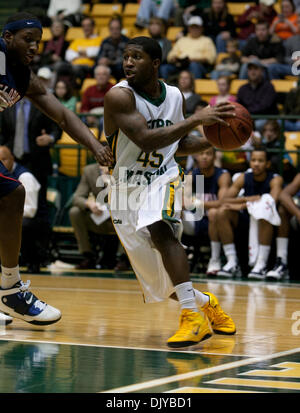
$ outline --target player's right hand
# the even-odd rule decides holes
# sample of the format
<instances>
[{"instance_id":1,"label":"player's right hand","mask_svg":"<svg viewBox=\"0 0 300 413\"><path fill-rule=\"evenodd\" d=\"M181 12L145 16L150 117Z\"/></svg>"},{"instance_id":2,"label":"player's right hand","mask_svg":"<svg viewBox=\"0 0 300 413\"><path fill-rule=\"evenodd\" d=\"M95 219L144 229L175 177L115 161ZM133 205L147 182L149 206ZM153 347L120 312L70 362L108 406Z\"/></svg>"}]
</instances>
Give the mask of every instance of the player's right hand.
<instances>
[{"instance_id":1,"label":"player's right hand","mask_svg":"<svg viewBox=\"0 0 300 413\"><path fill-rule=\"evenodd\" d=\"M199 124L206 125L211 125L218 122L226 126L230 125L222 118L229 118L235 116L235 106L227 102L223 102L213 106L208 106L204 108L198 112L192 115L199 119Z\"/></svg>"},{"instance_id":2,"label":"player's right hand","mask_svg":"<svg viewBox=\"0 0 300 413\"><path fill-rule=\"evenodd\" d=\"M0 90L0 112L3 112L6 108L11 106L13 105L13 101L9 94L6 92L2 90Z\"/></svg>"}]
</instances>

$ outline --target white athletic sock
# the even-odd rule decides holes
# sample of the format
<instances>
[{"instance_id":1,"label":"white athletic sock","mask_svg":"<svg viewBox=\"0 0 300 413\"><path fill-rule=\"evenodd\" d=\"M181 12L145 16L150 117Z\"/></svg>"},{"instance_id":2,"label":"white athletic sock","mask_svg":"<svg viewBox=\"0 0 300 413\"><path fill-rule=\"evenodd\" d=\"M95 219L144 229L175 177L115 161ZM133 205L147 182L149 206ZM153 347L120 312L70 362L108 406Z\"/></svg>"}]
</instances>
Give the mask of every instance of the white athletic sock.
<instances>
[{"instance_id":1,"label":"white athletic sock","mask_svg":"<svg viewBox=\"0 0 300 413\"><path fill-rule=\"evenodd\" d=\"M276 239L277 251L277 257L280 257L283 264L287 264L288 246L288 238L281 237L277 237Z\"/></svg>"},{"instance_id":2,"label":"white athletic sock","mask_svg":"<svg viewBox=\"0 0 300 413\"><path fill-rule=\"evenodd\" d=\"M236 253L235 244L233 243L229 244L227 244L223 245L224 252L227 259L227 264L225 265L229 264L232 266L237 264L237 257Z\"/></svg>"},{"instance_id":3,"label":"white athletic sock","mask_svg":"<svg viewBox=\"0 0 300 413\"><path fill-rule=\"evenodd\" d=\"M194 290L196 297L196 301L199 307L203 307L205 304L209 302L209 296L205 294L204 294L198 290L194 288Z\"/></svg>"},{"instance_id":4,"label":"white athletic sock","mask_svg":"<svg viewBox=\"0 0 300 413\"><path fill-rule=\"evenodd\" d=\"M182 309L189 309L195 312L199 312L196 302L196 297L192 282L185 282L175 286L175 291Z\"/></svg>"},{"instance_id":5,"label":"white athletic sock","mask_svg":"<svg viewBox=\"0 0 300 413\"><path fill-rule=\"evenodd\" d=\"M220 242L212 241L210 242L211 248L211 259L217 261L220 259L221 248L221 244Z\"/></svg>"},{"instance_id":6,"label":"white athletic sock","mask_svg":"<svg viewBox=\"0 0 300 413\"><path fill-rule=\"evenodd\" d=\"M269 255L271 248L271 246L265 245L259 245L258 254L255 266L255 270L259 270L264 268L265 267L266 267Z\"/></svg>"},{"instance_id":7,"label":"white athletic sock","mask_svg":"<svg viewBox=\"0 0 300 413\"><path fill-rule=\"evenodd\" d=\"M17 283L20 279L19 266L17 266L13 268L8 268L1 266L2 273L1 284L1 288L6 289L10 288Z\"/></svg>"}]
</instances>

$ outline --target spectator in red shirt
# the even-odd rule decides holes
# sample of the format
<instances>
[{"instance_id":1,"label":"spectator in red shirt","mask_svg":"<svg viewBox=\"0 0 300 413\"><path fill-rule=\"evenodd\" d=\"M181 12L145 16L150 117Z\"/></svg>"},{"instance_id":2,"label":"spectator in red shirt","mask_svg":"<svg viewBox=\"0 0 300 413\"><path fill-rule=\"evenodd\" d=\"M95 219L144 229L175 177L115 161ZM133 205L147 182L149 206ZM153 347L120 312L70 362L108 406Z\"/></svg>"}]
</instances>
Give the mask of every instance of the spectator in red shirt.
<instances>
[{"instance_id":1,"label":"spectator in red shirt","mask_svg":"<svg viewBox=\"0 0 300 413\"><path fill-rule=\"evenodd\" d=\"M81 102L81 107L80 111L83 113L92 113L103 114L104 103L104 99L105 95L110 89L113 85L110 81L111 71L109 67L104 65L97 65L94 70L94 77L96 80L96 84L89 87L84 91ZM100 126L100 133L102 129L102 123L100 118L100 125L96 116L86 116L86 123L91 127L95 127Z\"/></svg>"},{"instance_id":2,"label":"spectator in red shirt","mask_svg":"<svg viewBox=\"0 0 300 413\"><path fill-rule=\"evenodd\" d=\"M259 0L259 4L248 8L246 10L238 19L236 25L240 30L238 33L238 38L240 43L240 47L243 47L246 41L255 31L255 26L258 21L266 21L270 27L272 23L277 14L273 6L276 0Z\"/></svg>"}]
</instances>

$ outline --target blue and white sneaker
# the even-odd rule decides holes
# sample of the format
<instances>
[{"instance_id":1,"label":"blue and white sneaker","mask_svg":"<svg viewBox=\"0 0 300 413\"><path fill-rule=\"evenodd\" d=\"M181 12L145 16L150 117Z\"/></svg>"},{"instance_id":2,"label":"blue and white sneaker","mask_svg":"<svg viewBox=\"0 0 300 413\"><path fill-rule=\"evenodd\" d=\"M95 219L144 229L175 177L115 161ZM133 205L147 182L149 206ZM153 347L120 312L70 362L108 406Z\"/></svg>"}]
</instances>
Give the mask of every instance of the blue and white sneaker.
<instances>
[{"instance_id":1,"label":"blue and white sneaker","mask_svg":"<svg viewBox=\"0 0 300 413\"><path fill-rule=\"evenodd\" d=\"M61 312L55 308L38 299L33 293L29 291L30 281L24 283L21 280L9 289L4 289L0 288L0 311L12 317L18 318L29 323L37 325L48 325L59 321L61 317Z\"/></svg>"},{"instance_id":2,"label":"blue and white sneaker","mask_svg":"<svg viewBox=\"0 0 300 413\"><path fill-rule=\"evenodd\" d=\"M267 271L267 269L266 267L257 269L257 268L254 267L249 273L248 275L248 279L263 280L265 280Z\"/></svg>"},{"instance_id":3,"label":"blue and white sneaker","mask_svg":"<svg viewBox=\"0 0 300 413\"><path fill-rule=\"evenodd\" d=\"M289 274L287 265L283 263L280 257L278 257L276 261L275 265L273 269L267 272L266 277L269 280L273 280L277 281L287 279L289 278Z\"/></svg>"}]
</instances>

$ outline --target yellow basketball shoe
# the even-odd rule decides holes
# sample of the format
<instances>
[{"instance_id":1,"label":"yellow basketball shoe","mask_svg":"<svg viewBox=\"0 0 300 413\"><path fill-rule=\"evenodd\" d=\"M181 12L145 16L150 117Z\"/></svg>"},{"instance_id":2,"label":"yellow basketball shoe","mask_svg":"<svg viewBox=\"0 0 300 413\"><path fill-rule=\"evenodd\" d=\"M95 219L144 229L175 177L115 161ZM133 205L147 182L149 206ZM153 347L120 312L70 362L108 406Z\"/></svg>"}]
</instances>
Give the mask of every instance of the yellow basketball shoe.
<instances>
[{"instance_id":1,"label":"yellow basketball shoe","mask_svg":"<svg viewBox=\"0 0 300 413\"><path fill-rule=\"evenodd\" d=\"M188 309L183 309L181 313L180 320L180 326L178 331L171 337L167 341L167 346L174 348L185 347L197 344L201 341L209 338L212 334L211 328L206 320L198 313Z\"/></svg>"},{"instance_id":2,"label":"yellow basketball shoe","mask_svg":"<svg viewBox=\"0 0 300 413\"><path fill-rule=\"evenodd\" d=\"M224 312L219 303L217 298L213 294L208 292L204 292L203 294L208 295L209 299L208 303L204 305L201 309L204 312L208 319L214 332L218 334L225 334L230 335L235 334L236 328L234 323L231 317Z\"/></svg>"}]
</instances>

